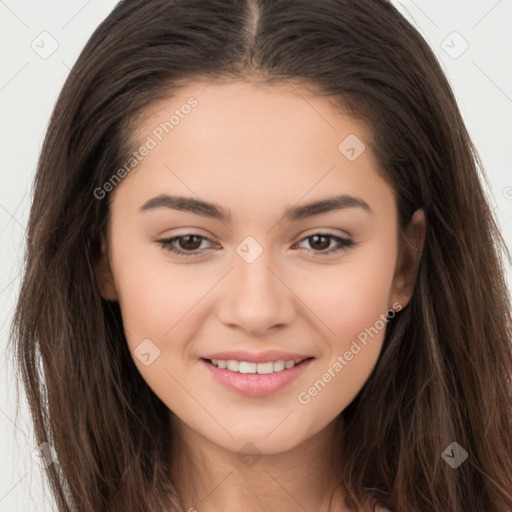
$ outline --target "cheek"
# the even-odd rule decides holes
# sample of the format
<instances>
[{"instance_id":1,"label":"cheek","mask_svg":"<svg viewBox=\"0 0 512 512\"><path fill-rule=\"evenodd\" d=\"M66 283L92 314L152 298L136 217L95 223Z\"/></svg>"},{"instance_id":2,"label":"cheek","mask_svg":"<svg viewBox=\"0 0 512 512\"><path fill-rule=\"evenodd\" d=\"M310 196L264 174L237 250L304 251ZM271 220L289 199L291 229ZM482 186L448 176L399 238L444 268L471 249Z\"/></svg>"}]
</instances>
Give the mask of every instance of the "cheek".
<instances>
[{"instance_id":1,"label":"cheek","mask_svg":"<svg viewBox=\"0 0 512 512\"><path fill-rule=\"evenodd\" d=\"M339 293L339 302L342 306L334 320L334 329L341 338L346 341L347 337L353 339L376 323L379 319L381 314L385 314L389 307L389 299L391 284L391 278L386 273L385 269L375 265L373 269L351 274L345 280L345 284Z\"/></svg>"},{"instance_id":2,"label":"cheek","mask_svg":"<svg viewBox=\"0 0 512 512\"><path fill-rule=\"evenodd\" d=\"M307 291L308 305L326 327L324 331L333 348L341 350L362 332L371 327L386 313L391 305L390 298L395 262L392 251L387 255L373 247L368 247L366 251L361 251L341 264L326 270L322 270L323 276L316 275L310 278L307 284Z\"/></svg>"},{"instance_id":3,"label":"cheek","mask_svg":"<svg viewBox=\"0 0 512 512\"><path fill-rule=\"evenodd\" d=\"M186 324L194 307L211 288L212 278L207 272L202 278L194 266L170 264L163 249L157 249L150 247L134 248L125 256L120 253L117 258L113 254L113 264L116 271L116 280L125 331L131 348L145 338L152 338L159 344L172 337Z\"/></svg>"},{"instance_id":4,"label":"cheek","mask_svg":"<svg viewBox=\"0 0 512 512\"><path fill-rule=\"evenodd\" d=\"M326 342L324 349L326 357L319 361L311 379L301 391L297 398L300 404L321 423L330 420L353 400L364 385L374 368L379 356L387 327L386 314L391 305L389 301L395 262L395 252L391 249L376 244L345 260L344 264L330 269L330 274L323 277L324 285L314 287L315 292L309 295L308 304L327 327L322 328Z\"/></svg>"},{"instance_id":5,"label":"cheek","mask_svg":"<svg viewBox=\"0 0 512 512\"><path fill-rule=\"evenodd\" d=\"M208 276L200 277L184 265L170 265L165 256L154 250L149 251L135 247L125 256L118 252L117 257L113 254L112 262L116 271L115 275L125 335L130 352L137 369L150 388L171 408L186 413L190 405L190 397L179 384L186 382L187 374L190 370L183 362L188 340L192 338L197 324L194 320L200 309L200 300L211 286Z\"/></svg>"},{"instance_id":6,"label":"cheek","mask_svg":"<svg viewBox=\"0 0 512 512\"><path fill-rule=\"evenodd\" d=\"M334 286L326 292L325 298L329 297L329 304L324 303L326 323L330 332L326 336L325 357L319 360L309 380L302 388L296 397L303 414L312 420L318 428L331 421L349 405L361 390L372 372L378 360L387 327L386 316L388 305L390 281L386 279L376 282L377 277L372 271L358 275L351 274L342 281L347 286Z\"/></svg>"}]
</instances>

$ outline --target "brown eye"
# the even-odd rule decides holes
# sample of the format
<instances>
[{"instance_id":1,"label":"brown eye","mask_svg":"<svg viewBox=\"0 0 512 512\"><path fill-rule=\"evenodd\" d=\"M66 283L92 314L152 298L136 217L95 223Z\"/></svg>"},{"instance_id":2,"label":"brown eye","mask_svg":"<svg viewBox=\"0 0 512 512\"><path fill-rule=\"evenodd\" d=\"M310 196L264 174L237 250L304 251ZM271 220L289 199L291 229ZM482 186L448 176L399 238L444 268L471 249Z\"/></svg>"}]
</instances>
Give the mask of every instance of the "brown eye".
<instances>
[{"instance_id":1,"label":"brown eye","mask_svg":"<svg viewBox=\"0 0 512 512\"><path fill-rule=\"evenodd\" d=\"M184 249L186 251L192 251L197 250L200 246L202 237L195 235L185 235L185 236L178 238L178 245L180 249Z\"/></svg>"},{"instance_id":2,"label":"brown eye","mask_svg":"<svg viewBox=\"0 0 512 512\"><path fill-rule=\"evenodd\" d=\"M300 242L307 241L312 249L312 251L320 255L324 255L333 253L344 250L354 245L354 241L346 238L340 237L331 233L316 233L305 238ZM331 241L336 241L338 245L331 246Z\"/></svg>"},{"instance_id":3,"label":"brown eye","mask_svg":"<svg viewBox=\"0 0 512 512\"><path fill-rule=\"evenodd\" d=\"M308 240L313 249L320 250L322 251L330 247L330 238L331 237L323 235L317 234L312 236L308 237Z\"/></svg>"},{"instance_id":4,"label":"brown eye","mask_svg":"<svg viewBox=\"0 0 512 512\"><path fill-rule=\"evenodd\" d=\"M158 240L157 243L164 249L180 256L194 256L202 253L201 243L210 239L206 238L206 237L194 234L185 235L174 237L168 239Z\"/></svg>"},{"instance_id":5,"label":"brown eye","mask_svg":"<svg viewBox=\"0 0 512 512\"><path fill-rule=\"evenodd\" d=\"M197 256L202 254L205 247L200 247L203 241L211 242L208 238L200 235L192 234L188 234L161 240L156 241L164 250L169 251L179 256ZM331 233L316 233L301 240L301 242L308 241L312 252L321 256L345 250L355 244L353 240L337 236ZM330 246L333 241L338 242L334 246Z\"/></svg>"}]
</instances>

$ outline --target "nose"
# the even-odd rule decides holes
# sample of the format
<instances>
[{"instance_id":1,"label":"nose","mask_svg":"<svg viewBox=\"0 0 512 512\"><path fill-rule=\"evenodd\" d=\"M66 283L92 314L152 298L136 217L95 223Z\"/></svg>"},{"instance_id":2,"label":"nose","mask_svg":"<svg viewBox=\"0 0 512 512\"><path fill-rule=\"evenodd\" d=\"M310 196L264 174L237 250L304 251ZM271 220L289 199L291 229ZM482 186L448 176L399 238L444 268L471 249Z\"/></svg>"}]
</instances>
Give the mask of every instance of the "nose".
<instances>
[{"instance_id":1,"label":"nose","mask_svg":"<svg viewBox=\"0 0 512 512\"><path fill-rule=\"evenodd\" d=\"M228 327L241 329L252 336L261 336L271 331L290 325L296 313L296 308L294 302L293 283L286 283L286 278L282 277L264 252L255 262L248 263L242 259L235 260L234 267L225 281L219 304L218 313L221 321Z\"/></svg>"}]
</instances>

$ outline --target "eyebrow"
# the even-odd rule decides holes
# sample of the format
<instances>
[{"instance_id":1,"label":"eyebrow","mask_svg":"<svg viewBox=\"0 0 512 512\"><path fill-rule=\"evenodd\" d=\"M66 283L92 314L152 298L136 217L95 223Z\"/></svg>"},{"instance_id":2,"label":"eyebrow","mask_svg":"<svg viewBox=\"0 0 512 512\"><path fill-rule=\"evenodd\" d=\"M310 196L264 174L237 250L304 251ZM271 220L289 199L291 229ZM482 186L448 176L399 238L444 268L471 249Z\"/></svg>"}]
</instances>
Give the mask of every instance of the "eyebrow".
<instances>
[{"instance_id":1,"label":"eyebrow","mask_svg":"<svg viewBox=\"0 0 512 512\"><path fill-rule=\"evenodd\" d=\"M140 207L139 211L143 212L158 208L167 208L191 213L218 220L229 223L231 219L230 212L215 204L198 199L189 197L162 194L147 201ZM318 215L349 208L360 208L371 214L374 213L369 204L363 199L345 194L314 201L303 205L290 208L284 213L284 219L290 222L295 222Z\"/></svg>"}]
</instances>

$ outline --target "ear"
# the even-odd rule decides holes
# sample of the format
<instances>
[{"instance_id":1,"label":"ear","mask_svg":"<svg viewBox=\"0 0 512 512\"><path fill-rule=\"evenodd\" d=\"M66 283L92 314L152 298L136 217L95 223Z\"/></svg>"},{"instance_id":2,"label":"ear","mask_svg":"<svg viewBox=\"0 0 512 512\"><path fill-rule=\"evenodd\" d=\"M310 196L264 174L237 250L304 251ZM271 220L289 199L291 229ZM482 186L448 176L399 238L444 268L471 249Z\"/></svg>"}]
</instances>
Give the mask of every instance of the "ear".
<instances>
[{"instance_id":1,"label":"ear","mask_svg":"<svg viewBox=\"0 0 512 512\"><path fill-rule=\"evenodd\" d=\"M391 301L392 305L396 302L400 304L402 310L408 304L412 296L416 279L418 267L424 244L426 232L426 221L425 214L423 209L418 209L412 217L408 225L405 229L401 241L400 239L399 255L397 259L397 264L393 281Z\"/></svg>"},{"instance_id":2,"label":"ear","mask_svg":"<svg viewBox=\"0 0 512 512\"><path fill-rule=\"evenodd\" d=\"M119 299L113 276L109 259L107 245L103 238L101 248L101 253L95 267L97 281L101 296L108 301L118 301Z\"/></svg>"}]
</instances>

